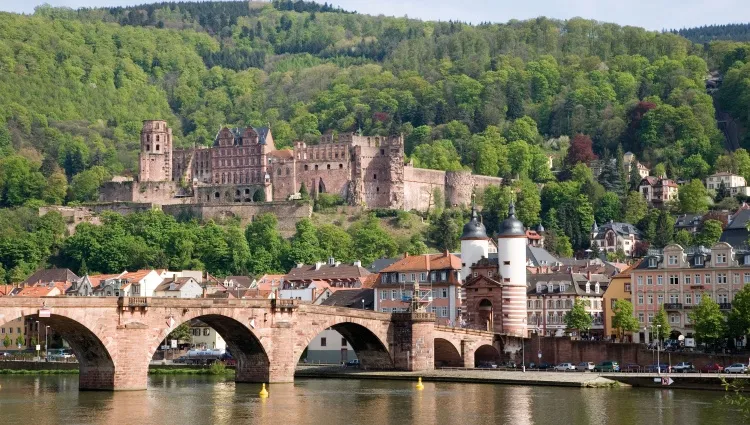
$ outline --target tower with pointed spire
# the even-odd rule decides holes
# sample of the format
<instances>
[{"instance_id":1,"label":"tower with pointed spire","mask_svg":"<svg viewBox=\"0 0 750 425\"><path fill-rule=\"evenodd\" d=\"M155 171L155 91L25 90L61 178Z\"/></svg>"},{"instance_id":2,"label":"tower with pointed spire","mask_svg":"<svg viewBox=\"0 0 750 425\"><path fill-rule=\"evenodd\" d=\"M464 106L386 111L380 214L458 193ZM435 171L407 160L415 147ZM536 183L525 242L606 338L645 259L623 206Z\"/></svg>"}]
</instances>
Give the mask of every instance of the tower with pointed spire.
<instances>
[{"instance_id":1,"label":"tower with pointed spire","mask_svg":"<svg viewBox=\"0 0 750 425\"><path fill-rule=\"evenodd\" d=\"M502 279L502 332L509 335L526 336L527 301L526 254L527 236L522 222L515 217L515 204L511 200L507 218L501 222L498 237L498 258L499 274Z\"/></svg>"},{"instance_id":2,"label":"tower with pointed spire","mask_svg":"<svg viewBox=\"0 0 750 425\"><path fill-rule=\"evenodd\" d=\"M464 225L461 237L461 260L462 264L461 275L461 279L465 281L470 277L471 267L473 265L482 258L487 258L489 251L489 239L486 232L486 228L481 221L474 202L472 202L472 210L470 220Z\"/></svg>"}]
</instances>

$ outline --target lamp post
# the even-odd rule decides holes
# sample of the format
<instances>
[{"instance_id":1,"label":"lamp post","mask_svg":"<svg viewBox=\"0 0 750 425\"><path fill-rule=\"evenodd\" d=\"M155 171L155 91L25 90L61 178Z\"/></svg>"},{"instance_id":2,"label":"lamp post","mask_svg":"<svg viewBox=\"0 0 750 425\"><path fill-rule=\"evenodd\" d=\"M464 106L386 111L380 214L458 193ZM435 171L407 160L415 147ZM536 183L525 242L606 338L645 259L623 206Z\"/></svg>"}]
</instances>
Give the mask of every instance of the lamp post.
<instances>
[{"instance_id":1,"label":"lamp post","mask_svg":"<svg viewBox=\"0 0 750 425\"><path fill-rule=\"evenodd\" d=\"M35 347L37 352L37 357L39 357L39 334L39 320L35 321L36 325L36 337L37 335Z\"/></svg>"},{"instance_id":2,"label":"lamp post","mask_svg":"<svg viewBox=\"0 0 750 425\"><path fill-rule=\"evenodd\" d=\"M661 374L660 363L660 353L659 336L661 325L657 323L657 337L656 335L657 343L657 366L658 374Z\"/></svg>"},{"instance_id":3,"label":"lamp post","mask_svg":"<svg viewBox=\"0 0 750 425\"><path fill-rule=\"evenodd\" d=\"M49 361L48 354L48 330L50 326L46 325L48 326L45 326L45 361Z\"/></svg>"},{"instance_id":4,"label":"lamp post","mask_svg":"<svg viewBox=\"0 0 750 425\"><path fill-rule=\"evenodd\" d=\"M521 342L522 346L522 371L524 374L526 370L525 367L525 339L527 332L526 333L526 328L527 318L523 317L522 321L524 324L524 329Z\"/></svg>"},{"instance_id":5,"label":"lamp post","mask_svg":"<svg viewBox=\"0 0 750 425\"><path fill-rule=\"evenodd\" d=\"M365 299L363 299L361 300L362 306L363 311L365 308Z\"/></svg>"}]
</instances>

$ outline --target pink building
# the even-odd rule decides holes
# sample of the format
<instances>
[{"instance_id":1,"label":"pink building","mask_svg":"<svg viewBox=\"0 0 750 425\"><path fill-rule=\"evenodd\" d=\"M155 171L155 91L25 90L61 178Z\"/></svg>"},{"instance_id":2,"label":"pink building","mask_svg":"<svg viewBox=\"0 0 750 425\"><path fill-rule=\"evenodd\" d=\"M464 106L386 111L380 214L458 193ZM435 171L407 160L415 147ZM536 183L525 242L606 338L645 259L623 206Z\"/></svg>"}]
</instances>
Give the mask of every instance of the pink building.
<instances>
[{"instance_id":1,"label":"pink building","mask_svg":"<svg viewBox=\"0 0 750 425\"><path fill-rule=\"evenodd\" d=\"M672 331L688 337L693 337L693 325L690 321L688 315L692 308L699 304L702 296L708 296L718 303L722 310L727 311L731 309L731 303L734 297L746 284L750 284L750 252L737 250L727 243L719 242L710 248L702 247L684 248L676 244L670 244L662 250L651 250L641 263L631 271L632 297L634 312L639 321L641 329L635 336L637 342L645 342L647 332L643 329L650 326L661 305L664 305Z\"/></svg>"}]
</instances>

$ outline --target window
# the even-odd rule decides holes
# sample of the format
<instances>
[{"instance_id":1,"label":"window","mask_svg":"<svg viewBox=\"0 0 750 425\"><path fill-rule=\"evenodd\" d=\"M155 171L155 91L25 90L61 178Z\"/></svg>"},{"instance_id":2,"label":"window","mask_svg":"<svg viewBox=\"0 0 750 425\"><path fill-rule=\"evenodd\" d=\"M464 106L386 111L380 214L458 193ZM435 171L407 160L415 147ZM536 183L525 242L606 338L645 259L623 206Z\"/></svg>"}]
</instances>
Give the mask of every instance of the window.
<instances>
[{"instance_id":1,"label":"window","mask_svg":"<svg viewBox=\"0 0 750 425\"><path fill-rule=\"evenodd\" d=\"M727 277L726 273L717 273L717 284L726 284L727 282Z\"/></svg>"},{"instance_id":2,"label":"window","mask_svg":"<svg viewBox=\"0 0 750 425\"><path fill-rule=\"evenodd\" d=\"M653 304L653 296L654 295L650 294L647 296L648 302L648 304L651 305Z\"/></svg>"},{"instance_id":3,"label":"window","mask_svg":"<svg viewBox=\"0 0 750 425\"><path fill-rule=\"evenodd\" d=\"M676 265L677 263L677 256L671 255L668 258L668 264L671 265Z\"/></svg>"},{"instance_id":4,"label":"window","mask_svg":"<svg viewBox=\"0 0 750 425\"><path fill-rule=\"evenodd\" d=\"M669 297L670 303L678 303L679 301L679 295L677 294L670 294Z\"/></svg>"},{"instance_id":5,"label":"window","mask_svg":"<svg viewBox=\"0 0 750 425\"><path fill-rule=\"evenodd\" d=\"M391 290L391 300L395 300L397 297L397 290L393 289L395 290Z\"/></svg>"},{"instance_id":6,"label":"window","mask_svg":"<svg viewBox=\"0 0 750 425\"><path fill-rule=\"evenodd\" d=\"M654 313L648 313L648 322L651 323L653 322L654 317Z\"/></svg>"},{"instance_id":7,"label":"window","mask_svg":"<svg viewBox=\"0 0 750 425\"><path fill-rule=\"evenodd\" d=\"M717 254L716 257L716 263L719 264L725 264L727 261L727 255L722 253L723 254Z\"/></svg>"},{"instance_id":8,"label":"window","mask_svg":"<svg viewBox=\"0 0 750 425\"><path fill-rule=\"evenodd\" d=\"M688 293L687 293L684 295L685 299L685 304L690 305L688 304L692 304L692 294Z\"/></svg>"},{"instance_id":9,"label":"window","mask_svg":"<svg viewBox=\"0 0 750 425\"><path fill-rule=\"evenodd\" d=\"M717 302L721 304L724 304L728 303L728 294L724 293L719 293L721 294L717 294Z\"/></svg>"},{"instance_id":10,"label":"window","mask_svg":"<svg viewBox=\"0 0 750 425\"><path fill-rule=\"evenodd\" d=\"M711 274L705 274L705 284L711 284Z\"/></svg>"},{"instance_id":11,"label":"window","mask_svg":"<svg viewBox=\"0 0 750 425\"><path fill-rule=\"evenodd\" d=\"M209 328L204 328L203 331L203 335L206 336L210 336L211 329Z\"/></svg>"},{"instance_id":12,"label":"window","mask_svg":"<svg viewBox=\"0 0 750 425\"><path fill-rule=\"evenodd\" d=\"M381 312L386 313L390 312L389 311L389 308L381 308Z\"/></svg>"},{"instance_id":13,"label":"window","mask_svg":"<svg viewBox=\"0 0 750 425\"><path fill-rule=\"evenodd\" d=\"M432 271L430 274L430 281L434 282L435 280L436 282L436 272Z\"/></svg>"},{"instance_id":14,"label":"window","mask_svg":"<svg viewBox=\"0 0 750 425\"><path fill-rule=\"evenodd\" d=\"M325 337L321 337L321 340L320 345L323 347L327 346L327 338Z\"/></svg>"},{"instance_id":15,"label":"window","mask_svg":"<svg viewBox=\"0 0 750 425\"><path fill-rule=\"evenodd\" d=\"M670 315L670 323L673 324L679 324L680 322L680 316L676 314L672 314L674 315Z\"/></svg>"},{"instance_id":16,"label":"window","mask_svg":"<svg viewBox=\"0 0 750 425\"><path fill-rule=\"evenodd\" d=\"M679 284L679 279L677 275L671 275L670 274L669 279L671 285L675 285Z\"/></svg>"},{"instance_id":17,"label":"window","mask_svg":"<svg viewBox=\"0 0 750 425\"><path fill-rule=\"evenodd\" d=\"M695 258L695 264L696 266L700 266L703 265L703 257L701 255L697 255Z\"/></svg>"},{"instance_id":18,"label":"window","mask_svg":"<svg viewBox=\"0 0 750 425\"><path fill-rule=\"evenodd\" d=\"M442 306L444 307L440 307L440 317L448 317L449 315L448 311L448 307L446 306Z\"/></svg>"},{"instance_id":19,"label":"window","mask_svg":"<svg viewBox=\"0 0 750 425\"><path fill-rule=\"evenodd\" d=\"M647 285L653 285L653 280L652 276L647 276Z\"/></svg>"},{"instance_id":20,"label":"window","mask_svg":"<svg viewBox=\"0 0 750 425\"><path fill-rule=\"evenodd\" d=\"M746 284L750 283L750 273L745 272L744 275L743 280L744 278L744 283Z\"/></svg>"},{"instance_id":21,"label":"window","mask_svg":"<svg viewBox=\"0 0 750 425\"><path fill-rule=\"evenodd\" d=\"M664 302L664 296L663 294L659 294L657 297L657 303L658 305L662 305Z\"/></svg>"},{"instance_id":22,"label":"window","mask_svg":"<svg viewBox=\"0 0 750 425\"><path fill-rule=\"evenodd\" d=\"M695 274L695 280L694 284L696 285L700 285L701 283L701 279L700 274Z\"/></svg>"},{"instance_id":23,"label":"window","mask_svg":"<svg viewBox=\"0 0 750 425\"><path fill-rule=\"evenodd\" d=\"M347 345L347 340L344 338L342 338L341 341L341 345L342 347L346 347Z\"/></svg>"},{"instance_id":24,"label":"window","mask_svg":"<svg viewBox=\"0 0 750 425\"><path fill-rule=\"evenodd\" d=\"M447 275L445 271L443 271L440 273L441 279L441 281L446 281L447 279Z\"/></svg>"},{"instance_id":25,"label":"window","mask_svg":"<svg viewBox=\"0 0 750 425\"><path fill-rule=\"evenodd\" d=\"M688 285L691 284L691 275L687 274L686 274L684 278L684 284Z\"/></svg>"},{"instance_id":26,"label":"window","mask_svg":"<svg viewBox=\"0 0 750 425\"><path fill-rule=\"evenodd\" d=\"M385 290L381 290L380 293L380 299L382 300L386 300L387 298L387 291Z\"/></svg>"},{"instance_id":27,"label":"window","mask_svg":"<svg viewBox=\"0 0 750 425\"><path fill-rule=\"evenodd\" d=\"M663 285L663 277L662 275L658 275L657 278L657 285Z\"/></svg>"},{"instance_id":28,"label":"window","mask_svg":"<svg viewBox=\"0 0 750 425\"><path fill-rule=\"evenodd\" d=\"M510 261L505 261L504 260L503 265L508 266L510 266Z\"/></svg>"},{"instance_id":29,"label":"window","mask_svg":"<svg viewBox=\"0 0 750 425\"><path fill-rule=\"evenodd\" d=\"M657 262L656 258L652 257L650 258L649 259L649 267L654 268L657 266Z\"/></svg>"},{"instance_id":30,"label":"window","mask_svg":"<svg viewBox=\"0 0 750 425\"><path fill-rule=\"evenodd\" d=\"M492 270L488 271L488 277L492 277L493 276L493 272L491 271Z\"/></svg>"},{"instance_id":31,"label":"window","mask_svg":"<svg viewBox=\"0 0 750 425\"><path fill-rule=\"evenodd\" d=\"M631 285L630 283L626 283L624 286L624 290L627 292L631 292Z\"/></svg>"},{"instance_id":32,"label":"window","mask_svg":"<svg viewBox=\"0 0 750 425\"><path fill-rule=\"evenodd\" d=\"M425 282L426 280L427 274L423 272L424 273L420 273L420 282Z\"/></svg>"},{"instance_id":33,"label":"window","mask_svg":"<svg viewBox=\"0 0 750 425\"><path fill-rule=\"evenodd\" d=\"M448 288L441 288L440 293L440 297L443 298L448 298Z\"/></svg>"},{"instance_id":34,"label":"window","mask_svg":"<svg viewBox=\"0 0 750 425\"><path fill-rule=\"evenodd\" d=\"M644 301L644 297L643 294L639 294L638 297L638 305L643 305Z\"/></svg>"},{"instance_id":35,"label":"window","mask_svg":"<svg viewBox=\"0 0 750 425\"><path fill-rule=\"evenodd\" d=\"M639 322L643 323L644 321L644 315L645 317L644 313L640 312L642 313L638 313L638 318Z\"/></svg>"},{"instance_id":36,"label":"window","mask_svg":"<svg viewBox=\"0 0 750 425\"><path fill-rule=\"evenodd\" d=\"M642 286L643 284L643 276L637 276L637 284L638 286Z\"/></svg>"},{"instance_id":37,"label":"window","mask_svg":"<svg viewBox=\"0 0 750 425\"><path fill-rule=\"evenodd\" d=\"M406 280L406 274L404 273L400 273L399 276L399 282L405 282Z\"/></svg>"}]
</instances>

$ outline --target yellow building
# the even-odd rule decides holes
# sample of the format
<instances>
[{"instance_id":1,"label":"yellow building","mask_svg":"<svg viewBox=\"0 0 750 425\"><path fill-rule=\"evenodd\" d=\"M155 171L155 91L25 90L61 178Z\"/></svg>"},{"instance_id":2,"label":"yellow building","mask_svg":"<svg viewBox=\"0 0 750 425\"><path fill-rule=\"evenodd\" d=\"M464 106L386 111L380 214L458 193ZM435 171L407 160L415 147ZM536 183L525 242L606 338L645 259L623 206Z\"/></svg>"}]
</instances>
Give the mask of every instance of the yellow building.
<instances>
[{"instance_id":1,"label":"yellow building","mask_svg":"<svg viewBox=\"0 0 750 425\"><path fill-rule=\"evenodd\" d=\"M616 300L626 300L631 301L632 286L631 283L631 270L636 267L641 262L639 261L627 269L613 277L603 295L604 331L605 338L609 338L614 341L617 337L617 330L612 328L613 309ZM632 334L627 332L624 339L629 342L632 342Z\"/></svg>"}]
</instances>

